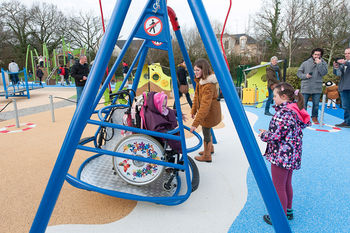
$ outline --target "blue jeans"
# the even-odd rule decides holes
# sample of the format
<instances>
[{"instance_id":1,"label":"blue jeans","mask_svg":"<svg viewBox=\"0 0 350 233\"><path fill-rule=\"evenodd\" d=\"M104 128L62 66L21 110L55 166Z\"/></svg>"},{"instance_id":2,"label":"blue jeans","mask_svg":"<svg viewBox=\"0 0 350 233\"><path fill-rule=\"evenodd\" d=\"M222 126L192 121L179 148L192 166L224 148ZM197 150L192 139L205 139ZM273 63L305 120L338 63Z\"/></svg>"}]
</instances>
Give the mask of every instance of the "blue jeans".
<instances>
[{"instance_id":1,"label":"blue jeans","mask_svg":"<svg viewBox=\"0 0 350 233\"><path fill-rule=\"evenodd\" d=\"M311 96L312 98L312 112L311 117L318 117L319 104L320 102L321 93L311 94L303 93L303 95L305 103L305 110L307 110L308 101Z\"/></svg>"},{"instance_id":2,"label":"blue jeans","mask_svg":"<svg viewBox=\"0 0 350 233\"><path fill-rule=\"evenodd\" d=\"M77 105L79 101L82 93L83 91L84 86L76 86L77 96Z\"/></svg>"},{"instance_id":3,"label":"blue jeans","mask_svg":"<svg viewBox=\"0 0 350 233\"><path fill-rule=\"evenodd\" d=\"M340 92L342 107L344 110L344 122L350 125L350 90L344 90Z\"/></svg>"},{"instance_id":4,"label":"blue jeans","mask_svg":"<svg viewBox=\"0 0 350 233\"><path fill-rule=\"evenodd\" d=\"M269 86L268 89L268 98L266 102L265 109L265 113L268 113L269 111L270 106L273 101L273 91Z\"/></svg>"},{"instance_id":5,"label":"blue jeans","mask_svg":"<svg viewBox=\"0 0 350 233\"><path fill-rule=\"evenodd\" d=\"M15 74L10 74L10 79L13 85L17 84L19 82L19 78L17 73Z\"/></svg>"},{"instance_id":6,"label":"blue jeans","mask_svg":"<svg viewBox=\"0 0 350 233\"><path fill-rule=\"evenodd\" d=\"M191 108L192 108L192 101L189 93L186 93L185 96L187 100L187 101ZM181 98L183 95L183 93L179 92L179 97ZM174 100L173 109L176 109L175 102Z\"/></svg>"}]
</instances>

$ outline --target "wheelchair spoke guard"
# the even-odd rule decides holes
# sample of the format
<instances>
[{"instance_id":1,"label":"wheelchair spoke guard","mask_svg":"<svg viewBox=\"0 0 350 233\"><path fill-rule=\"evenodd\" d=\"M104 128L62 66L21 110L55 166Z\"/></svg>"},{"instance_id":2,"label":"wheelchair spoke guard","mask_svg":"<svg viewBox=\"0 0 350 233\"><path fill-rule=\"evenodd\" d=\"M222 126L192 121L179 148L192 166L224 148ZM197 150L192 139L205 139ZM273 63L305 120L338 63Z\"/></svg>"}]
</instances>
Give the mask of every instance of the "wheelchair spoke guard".
<instances>
[{"instance_id":1,"label":"wheelchair spoke guard","mask_svg":"<svg viewBox=\"0 0 350 233\"><path fill-rule=\"evenodd\" d=\"M119 157L112 157L114 169L119 176L126 182L130 184L137 185L145 185L153 182L161 175L164 170L164 166L159 165L145 162L137 160L127 159ZM134 134L126 137L121 140L116 146L114 151L135 156L138 156L146 158L150 158L156 160L165 160L164 149L157 140L147 135L138 134Z\"/></svg>"}]
</instances>

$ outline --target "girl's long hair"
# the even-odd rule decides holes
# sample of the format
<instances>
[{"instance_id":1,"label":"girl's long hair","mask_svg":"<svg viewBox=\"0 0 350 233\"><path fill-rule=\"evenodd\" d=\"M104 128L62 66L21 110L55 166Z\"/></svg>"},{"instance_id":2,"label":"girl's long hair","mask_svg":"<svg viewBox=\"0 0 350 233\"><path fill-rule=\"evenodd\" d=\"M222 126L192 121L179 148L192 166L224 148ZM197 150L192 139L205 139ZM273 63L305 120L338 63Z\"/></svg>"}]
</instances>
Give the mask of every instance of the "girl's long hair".
<instances>
[{"instance_id":1,"label":"girl's long hair","mask_svg":"<svg viewBox=\"0 0 350 233\"><path fill-rule=\"evenodd\" d=\"M202 77L200 78L205 79L210 75L214 73L213 72L208 61L206 59L202 58L201 58L197 60L196 60L194 64L194 66L195 66L201 69L202 71Z\"/></svg>"},{"instance_id":2,"label":"girl's long hair","mask_svg":"<svg viewBox=\"0 0 350 233\"><path fill-rule=\"evenodd\" d=\"M297 102L298 107L300 110L304 109L304 98L302 94L301 94L299 90L295 90L290 84L285 82L282 82L278 84L277 85L275 88L276 89L279 96L283 95L283 94L287 96L288 100L292 102Z\"/></svg>"}]
</instances>

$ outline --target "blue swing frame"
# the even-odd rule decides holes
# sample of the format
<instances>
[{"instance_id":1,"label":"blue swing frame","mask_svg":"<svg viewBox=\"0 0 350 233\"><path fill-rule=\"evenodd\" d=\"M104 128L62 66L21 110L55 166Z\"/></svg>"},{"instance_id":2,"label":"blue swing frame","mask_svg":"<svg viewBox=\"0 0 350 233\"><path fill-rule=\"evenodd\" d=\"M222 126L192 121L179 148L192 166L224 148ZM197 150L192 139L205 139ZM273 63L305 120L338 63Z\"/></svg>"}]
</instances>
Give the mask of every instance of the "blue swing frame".
<instances>
[{"instance_id":1,"label":"blue swing frame","mask_svg":"<svg viewBox=\"0 0 350 233\"><path fill-rule=\"evenodd\" d=\"M60 151L42 199L31 228L30 232L45 232L48 223L65 179L69 180L68 171L76 149L86 149L99 154L96 148L88 149L78 143L87 123L110 127L116 127L105 122L100 122L89 119L100 99L103 93L98 94L98 88L112 53L131 2L131 0L118 0L115 7L109 24L87 81L81 100L78 104ZM201 0L188 0L188 2L202 39L225 99L232 119L234 123L248 160L273 223L276 232L291 232L287 219L282 208L252 131L247 117L236 93L232 79L224 59L222 55L213 30L210 26L210 22ZM161 134L161 137L178 140L179 138L183 148L186 148L182 121L179 121L180 137L172 135ZM172 79L174 88L175 102L179 119L183 119L182 118L180 107L177 83ZM159 3L160 8L166 6L165 0L149 0L146 6L145 10L149 9L148 13L151 15L153 4ZM169 51L169 62L172 77L176 77L175 66L172 51ZM143 45L143 49L140 51L139 66L144 63L148 48ZM141 74L141 69L138 68L132 88L135 91ZM142 130L119 125L118 128L146 133ZM113 67L117 67L125 53L123 50ZM165 201L163 204L169 204L169 198L160 198L159 202ZM175 197L175 203L181 199L185 200L187 194L183 197ZM188 170L188 162L185 158L184 168ZM163 23L169 28L167 16ZM107 79L101 90L103 90L107 87ZM143 158L138 160L149 162L148 159ZM187 183L190 183L189 177L186 177ZM117 156L126 157L124 153ZM168 48L172 48L170 42ZM128 40L127 45L132 42ZM136 33L136 29L131 33ZM126 80L122 83L125 84Z\"/></svg>"}]
</instances>

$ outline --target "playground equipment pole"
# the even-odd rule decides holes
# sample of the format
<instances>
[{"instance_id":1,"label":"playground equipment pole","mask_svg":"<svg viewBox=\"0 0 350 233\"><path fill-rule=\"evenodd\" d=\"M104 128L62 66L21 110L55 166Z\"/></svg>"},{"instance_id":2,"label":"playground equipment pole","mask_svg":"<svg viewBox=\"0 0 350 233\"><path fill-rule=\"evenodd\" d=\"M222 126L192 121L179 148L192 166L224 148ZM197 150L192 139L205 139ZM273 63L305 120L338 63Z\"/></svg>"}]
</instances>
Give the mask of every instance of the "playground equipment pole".
<instances>
[{"instance_id":1,"label":"playground equipment pole","mask_svg":"<svg viewBox=\"0 0 350 233\"><path fill-rule=\"evenodd\" d=\"M229 71L223 56L218 56L221 52L214 32L210 25L211 25L202 2L201 0L188 0L188 2L198 29L219 83L232 119L234 123L242 145L258 185L268 211L273 222L273 226L276 232L291 232L289 224L276 192L257 143L242 105L240 102Z\"/></svg>"},{"instance_id":2,"label":"playground equipment pole","mask_svg":"<svg viewBox=\"0 0 350 233\"><path fill-rule=\"evenodd\" d=\"M47 69L47 74L50 74L50 66L49 59L49 55L46 44L45 42L43 45L43 51L45 51L45 56L46 62L45 60L45 65Z\"/></svg>"},{"instance_id":3,"label":"playground equipment pole","mask_svg":"<svg viewBox=\"0 0 350 233\"><path fill-rule=\"evenodd\" d=\"M28 59L30 47L30 45L27 46L26 57L25 67L28 71Z\"/></svg>"},{"instance_id":4,"label":"playground equipment pole","mask_svg":"<svg viewBox=\"0 0 350 233\"><path fill-rule=\"evenodd\" d=\"M326 95L324 94L323 93L322 100L321 114L320 121L320 126L323 127L324 115L325 105L326 99Z\"/></svg>"},{"instance_id":5,"label":"playground equipment pole","mask_svg":"<svg viewBox=\"0 0 350 233\"><path fill-rule=\"evenodd\" d=\"M15 99L12 99L14 106L14 110L16 122L16 127L19 128L20 128L19 120L19 116L18 111L17 104Z\"/></svg>"},{"instance_id":6,"label":"playground equipment pole","mask_svg":"<svg viewBox=\"0 0 350 233\"><path fill-rule=\"evenodd\" d=\"M27 93L27 98L30 99L30 95L29 88L28 79L26 69L25 67L23 71L25 80L25 86Z\"/></svg>"},{"instance_id":7,"label":"playground equipment pole","mask_svg":"<svg viewBox=\"0 0 350 233\"><path fill-rule=\"evenodd\" d=\"M34 83L36 79L36 69L34 64L33 51L32 50L30 51L31 55L31 60L32 66L33 78Z\"/></svg>"},{"instance_id":8,"label":"playground equipment pole","mask_svg":"<svg viewBox=\"0 0 350 233\"><path fill-rule=\"evenodd\" d=\"M51 95L49 95L50 103L51 114L52 118L52 122L55 122L54 105L53 100L53 96Z\"/></svg>"},{"instance_id":9,"label":"playground equipment pole","mask_svg":"<svg viewBox=\"0 0 350 233\"><path fill-rule=\"evenodd\" d=\"M62 43L62 50L64 57L64 64L65 66L67 61L66 60L66 51L70 51L66 49L68 48L67 47L64 40L64 39L63 35L61 39Z\"/></svg>"},{"instance_id":10,"label":"playground equipment pole","mask_svg":"<svg viewBox=\"0 0 350 233\"><path fill-rule=\"evenodd\" d=\"M287 68L287 59L284 59L283 72L283 82L286 82L286 78Z\"/></svg>"},{"instance_id":11,"label":"playground equipment pole","mask_svg":"<svg viewBox=\"0 0 350 233\"><path fill-rule=\"evenodd\" d=\"M94 109L92 104L98 91L99 87L112 53L131 2L131 0L118 0L114 9L108 28L97 53L95 61L90 72L80 101L77 106L65 138L45 191L29 233L43 233L47 227L48 223L62 187L76 149L83 131L84 131L86 124Z\"/></svg>"},{"instance_id":12,"label":"playground equipment pole","mask_svg":"<svg viewBox=\"0 0 350 233\"><path fill-rule=\"evenodd\" d=\"M56 55L56 51L54 48L53 53L53 62L55 68L57 65ZM65 63L64 64L65 66Z\"/></svg>"}]
</instances>

